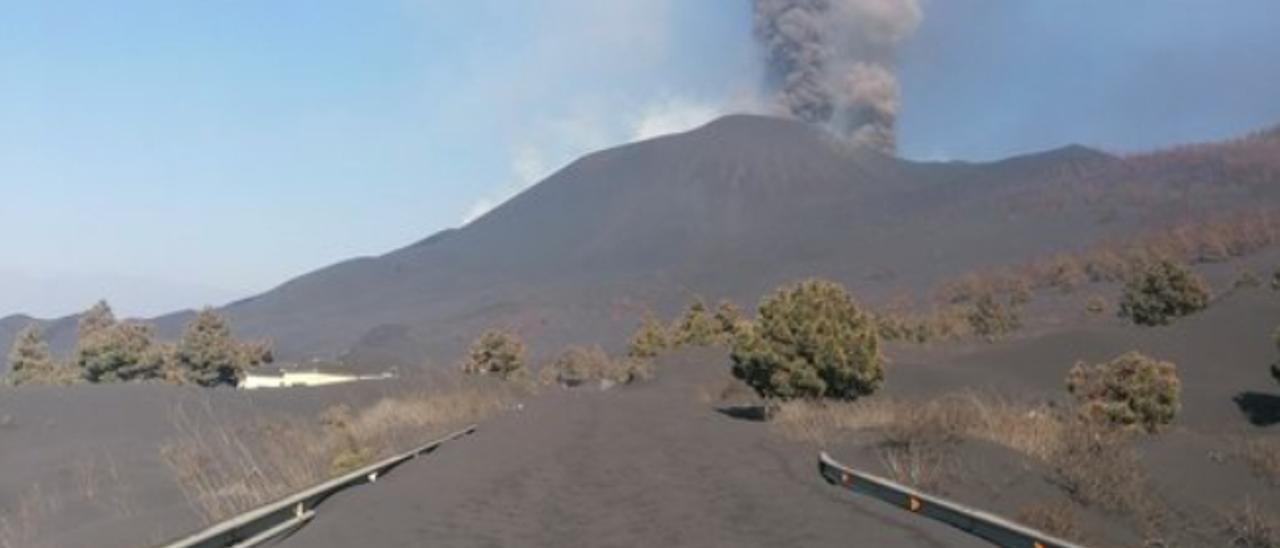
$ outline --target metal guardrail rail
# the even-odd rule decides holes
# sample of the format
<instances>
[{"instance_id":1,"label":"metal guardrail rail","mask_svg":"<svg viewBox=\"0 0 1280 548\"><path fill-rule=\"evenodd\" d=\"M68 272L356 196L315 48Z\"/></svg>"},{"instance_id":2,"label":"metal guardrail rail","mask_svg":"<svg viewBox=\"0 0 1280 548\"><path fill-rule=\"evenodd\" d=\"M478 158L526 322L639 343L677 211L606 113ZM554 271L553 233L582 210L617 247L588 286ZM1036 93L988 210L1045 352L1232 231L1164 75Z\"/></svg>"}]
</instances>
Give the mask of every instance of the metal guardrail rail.
<instances>
[{"instance_id":1,"label":"metal guardrail rail","mask_svg":"<svg viewBox=\"0 0 1280 548\"><path fill-rule=\"evenodd\" d=\"M865 494L910 511L945 523L1002 547L1015 548L1085 548L1079 545L1012 522L1001 517L935 496L929 495L887 479L853 469L834 460L824 452L819 454L819 472L830 484L842 486L854 492Z\"/></svg>"},{"instance_id":2,"label":"metal guardrail rail","mask_svg":"<svg viewBox=\"0 0 1280 548\"><path fill-rule=\"evenodd\" d=\"M476 425L471 425L409 451L382 460L341 476L326 481L295 494L232 518L212 525L202 530L165 544L159 548L250 548L280 537L301 527L314 517L316 507L333 494L351 487L372 482L392 469L416 457L433 452L444 443L476 432Z\"/></svg>"}]
</instances>

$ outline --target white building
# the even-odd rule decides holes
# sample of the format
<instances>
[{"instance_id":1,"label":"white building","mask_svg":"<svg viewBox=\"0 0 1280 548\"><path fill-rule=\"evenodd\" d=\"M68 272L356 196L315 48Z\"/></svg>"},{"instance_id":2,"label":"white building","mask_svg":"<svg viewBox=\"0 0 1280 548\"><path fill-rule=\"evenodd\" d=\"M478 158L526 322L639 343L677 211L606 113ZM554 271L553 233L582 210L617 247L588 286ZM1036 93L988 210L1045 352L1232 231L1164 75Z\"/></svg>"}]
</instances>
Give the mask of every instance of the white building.
<instances>
[{"instance_id":1,"label":"white building","mask_svg":"<svg viewBox=\"0 0 1280 548\"><path fill-rule=\"evenodd\" d=\"M238 386L246 390L266 388L308 387L329 385L360 381L381 380L389 379L395 376L389 372L376 375L359 375L349 372L327 368L314 367L306 369L291 368L272 371L257 371L248 373Z\"/></svg>"}]
</instances>

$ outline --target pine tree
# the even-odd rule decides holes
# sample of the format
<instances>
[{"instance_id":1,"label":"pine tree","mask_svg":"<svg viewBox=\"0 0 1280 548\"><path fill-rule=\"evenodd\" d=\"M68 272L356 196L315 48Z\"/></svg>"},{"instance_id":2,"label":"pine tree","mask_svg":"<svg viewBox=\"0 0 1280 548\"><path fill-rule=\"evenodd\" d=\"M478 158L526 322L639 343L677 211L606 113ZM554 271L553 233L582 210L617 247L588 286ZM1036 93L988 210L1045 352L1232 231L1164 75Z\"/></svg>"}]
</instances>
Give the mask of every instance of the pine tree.
<instances>
[{"instance_id":1,"label":"pine tree","mask_svg":"<svg viewBox=\"0 0 1280 548\"><path fill-rule=\"evenodd\" d=\"M716 342L719 326L709 313L702 299L698 298L687 307L683 315L671 329L671 346L676 347L689 345L696 346L708 346Z\"/></svg>"},{"instance_id":2,"label":"pine tree","mask_svg":"<svg viewBox=\"0 0 1280 548\"><path fill-rule=\"evenodd\" d=\"M241 345L233 337L227 320L211 308L205 308L188 324L174 352L174 366L186 380L204 386L237 385L247 369L268 361L271 353L265 348L249 345Z\"/></svg>"},{"instance_id":3,"label":"pine tree","mask_svg":"<svg viewBox=\"0 0 1280 548\"><path fill-rule=\"evenodd\" d=\"M74 363L85 380L96 383L107 382L123 382L161 378L166 357L164 346L154 342L152 326L139 323L125 322L121 323L95 325L84 331L75 351Z\"/></svg>"},{"instance_id":4,"label":"pine tree","mask_svg":"<svg viewBox=\"0 0 1280 548\"><path fill-rule=\"evenodd\" d=\"M8 356L10 368L8 375L9 383L15 385L57 382L58 368L50 354L48 345L43 339L41 331L36 325L32 324L20 331Z\"/></svg>"},{"instance_id":5,"label":"pine tree","mask_svg":"<svg viewBox=\"0 0 1280 548\"><path fill-rule=\"evenodd\" d=\"M826 398L852 400L875 392L884 381L884 363L877 326L873 317L862 309L844 287L834 282L813 279L782 287L760 302L754 324L746 324L734 341L732 351L733 375L746 383L763 397L783 399L804 398Z\"/></svg>"},{"instance_id":6,"label":"pine tree","mask_svg":"<svg viewBox=\"0 0 1280 548\"><path fill-rule=\"evenodd\" d=\"M94 333L102 331L116 325L117 321L109 304L104 300L100 300L92 307L81 315L77 325L77 335L79 339L84 339Z\"/></svg>"}]
</instances>

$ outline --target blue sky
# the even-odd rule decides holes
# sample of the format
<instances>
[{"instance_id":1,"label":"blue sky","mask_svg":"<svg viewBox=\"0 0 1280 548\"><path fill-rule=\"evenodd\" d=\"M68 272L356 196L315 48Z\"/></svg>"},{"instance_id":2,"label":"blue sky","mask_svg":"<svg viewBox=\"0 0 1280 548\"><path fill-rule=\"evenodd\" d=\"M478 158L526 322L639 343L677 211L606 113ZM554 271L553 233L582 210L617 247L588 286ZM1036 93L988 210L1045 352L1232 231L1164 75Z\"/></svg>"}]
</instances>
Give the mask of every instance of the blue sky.
<instances>
[{"instance_id":1,"label":"blue sky","mask_svg":"<svg viewBox=\"0 0 1280 548\"><path fill-rule=\"evenodd\" d=\"M761 80L747 1L622 0L309 2L248 0L117 2L35 0L6 4L0 17L0 191L0 314L21 310L45 316L69 313L105 296L125 313L147 315L250 295L309 270L353 256L380 254L475 216L584 152L690 126L753 104ZM1271 0L1084 0L1073 2L986 0L925 0L924 24L901 52L902 106L899 147L907 157L985 159L1076 142L1122 151L1231 135L1280 121L1280 38L1274 30L1280 7Z\"/></svg>"}]
</instances>

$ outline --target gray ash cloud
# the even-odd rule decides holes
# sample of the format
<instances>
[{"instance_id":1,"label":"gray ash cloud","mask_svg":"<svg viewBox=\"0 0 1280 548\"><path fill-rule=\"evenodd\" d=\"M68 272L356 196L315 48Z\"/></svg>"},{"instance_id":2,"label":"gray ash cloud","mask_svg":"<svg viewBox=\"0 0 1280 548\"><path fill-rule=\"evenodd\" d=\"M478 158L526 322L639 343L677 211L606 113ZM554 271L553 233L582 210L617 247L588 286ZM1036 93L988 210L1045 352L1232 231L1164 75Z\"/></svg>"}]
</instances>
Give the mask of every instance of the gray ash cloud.
<instances>
[{"instance_id":1,"label":"gray ash cloud","mask_svg":"<svg viewBox=\"0 0 1280 548\"><path fill-rule=\"evenodd\" d=\"M755 34L766 56L768 85L780 110L803 121L826 127L855 144L892 154L896 149L895 125L899 106L899 90L894 64L897 46L915 31L923 17L919 0L754 0Z\"/></svg>"}]
</instances>

